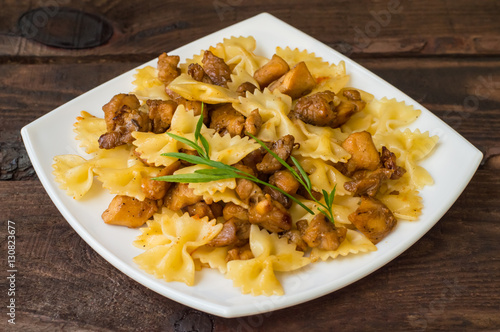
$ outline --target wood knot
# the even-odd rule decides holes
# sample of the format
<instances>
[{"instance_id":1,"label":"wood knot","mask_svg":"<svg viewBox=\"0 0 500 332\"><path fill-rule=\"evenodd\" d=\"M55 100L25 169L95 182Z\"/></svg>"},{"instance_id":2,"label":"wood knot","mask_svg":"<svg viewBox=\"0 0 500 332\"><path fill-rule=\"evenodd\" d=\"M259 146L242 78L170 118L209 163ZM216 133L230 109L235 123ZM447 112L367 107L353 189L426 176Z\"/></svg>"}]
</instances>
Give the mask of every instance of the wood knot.
<instances>
[{"instance_id":1,"label":"wood knot","mask_svg":"<svg viewBox=\"0 0 500 332\"><path fill-rule=\"evenodd\" d=\"M102 45L109 41L113 34L113 27L103 17L78 10L70 8L60 7L55 5L36 8L25 13L18 19L18 27L23 37L34 40L45 45L55 47L67 49L79 49L90 48Z\"/></svg>"}]
</instances>

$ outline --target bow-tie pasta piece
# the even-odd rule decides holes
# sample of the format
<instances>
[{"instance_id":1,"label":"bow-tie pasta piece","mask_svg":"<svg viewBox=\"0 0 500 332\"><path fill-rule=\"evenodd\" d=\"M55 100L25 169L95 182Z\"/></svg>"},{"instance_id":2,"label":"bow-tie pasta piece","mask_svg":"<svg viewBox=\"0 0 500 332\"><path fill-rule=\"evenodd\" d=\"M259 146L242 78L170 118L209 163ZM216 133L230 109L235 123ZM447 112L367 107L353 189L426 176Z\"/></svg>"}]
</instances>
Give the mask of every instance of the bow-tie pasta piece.
<instances>
[{"instance_id":1,"label":"bow-tie pasta piece","mask_svg":"<svg viewBox=\"0 0 500 332\"><path fill-rule=\"evenodd\" d=\"M76 134L76 138L80 143L80 147L84 148L85 152L89 154L95 152L99 150L99 145L98 140L100 136L106 132L106 124L104 119L96 117L88 113L89 112L82 111L80 116L76 118L78 120L74 125L74 131Z\"/></svg>"},{"instance_id":2,"label":"bow-tie pasta piece","mask_svg":"<svg viewBox=\"0 0 500 332\"><path fill-rule=\"evenodd\" d=\"M304 257L304 253L295 249L295 245L288 243L287 239L278 237L275 233L270 234L265 230L259 230L258 225L252 225L250 233L250 245L252 253L255 258L247 260L236 260L230 261L227 265L227 277L233 280L234 287L241 287L241 291L245 294L250 293L255 296L260 295L283 295L284 292L280 282L276 277L275 271L283 272L296 270L310 263L310 258Z\"/></svg>"},{"instance_id":3,"label":"bow-tie pasta piece","mask_svg":"<svg viewBox=\"0 0 500 332\"><path fill-rule=\"evenodd\" d=\"M158 278L168 282L175 281L182 282L189 286L194 285L195 277L195 263L191 255L197 248L205 245L219 233L223 224L216 224L216 219L209 221L208 217L202 218L196 218L190 217L187 213L181 216L176 215L172 213L165 213L158 217L161 224L161 229L163 234L170 242L151 247L141 254L133 259L142 269Z\"/></svg>"},{"instance_id":4,"label":"bow-tie pasta piece","mask_svg":"<svg viewBox=\"0 0 500 332\"><path fill-rule=\"evenodd\" d=\"M132 84L136 86L134 93L140 100L155 99L167 100L170 99L165 92L165 84L158 79L158 70L151 66L146 66L136 70L135 79Z\"/></svg>"}]
</instances>

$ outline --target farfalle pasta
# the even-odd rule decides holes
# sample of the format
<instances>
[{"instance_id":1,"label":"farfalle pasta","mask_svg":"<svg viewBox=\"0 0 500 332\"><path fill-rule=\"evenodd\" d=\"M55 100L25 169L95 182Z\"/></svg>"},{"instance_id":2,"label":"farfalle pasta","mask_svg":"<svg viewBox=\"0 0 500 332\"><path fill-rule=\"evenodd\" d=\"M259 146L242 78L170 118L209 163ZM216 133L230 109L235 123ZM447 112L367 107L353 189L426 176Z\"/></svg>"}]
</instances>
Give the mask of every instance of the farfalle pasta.
<instances>
[{"instance_id":1,"label":"farfalle pasta","mask_svg":"<svg viewBox=\"0 0 500 332\"><path fill-rule=\"evenodd\" d=\"M405 128L419 117L421 111L394 99L377 99L368 92L349 86L349 73L344 62L332 64L305 50L278 47L271 59L256 54L257 43L253 37L230 37L184 60L175 55L160 54L157 67L146 66L137 70L134 81L135 91L116 95L104 106L102 118L83 111L74 125L75 137L88 156L66 155L54 157L54 175L61 188L76 199L82 199L92 186L99 185L116 196L101 217L106 223L138 228L134 246L145 251L134 258L135 263L146 272L168 282L181 282L192 287L200 270L216 269L245 294L272 296L285 294L280 280L284 273L321 261L333 260L340 256L367 254L378 249L376 244L389 235L398 222L417 221L424 205L418 191L434 182L432 177L419 163L434 151L438 138L425 132Z\"/></svg>"}]
</instances>

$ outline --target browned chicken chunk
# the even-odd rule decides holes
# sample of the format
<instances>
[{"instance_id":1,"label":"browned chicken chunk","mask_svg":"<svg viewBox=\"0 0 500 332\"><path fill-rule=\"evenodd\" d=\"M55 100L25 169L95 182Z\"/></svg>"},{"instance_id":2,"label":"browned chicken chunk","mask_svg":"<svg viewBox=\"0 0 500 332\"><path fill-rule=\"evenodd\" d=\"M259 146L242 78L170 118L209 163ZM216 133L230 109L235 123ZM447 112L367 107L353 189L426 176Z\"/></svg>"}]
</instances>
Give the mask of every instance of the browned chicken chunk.
<instances>
[{"instance_id":1,"label":"browned chicken chunk","mask_svg":"<svg viewBox=\"0 0 500 332\"><path fill-rule=\"evenodd\" d=\"M246 118L244 126L244 132L247 133L251 134L255 136L258 134L262 125L262 119L258 110L259 109L256 109L252 111L250 115Z\"/></svg>"},{"instance_id":2,"label":"browned chicken chunk","mask_svg":"<svg viewBox=\"0 0 500 332\"><path fill-rule=\"evenodd\" d=\"M302 238L307 244L309 247L314 248L316 247L322 250L336 250L345 238L347 230L345 227L341 227L335 228L332 222L328 221L323 214L317 214L310 222L307 226L303 222L299 221L297 225L301 232Z\"/></svg>"},{"instance_id":3,"label":"browned chicken chunk","mask_svg":"<svg viewBox=\"0 0 500 332\"><path fill-rule=\"evenodd\" d=\"M110 102L103 106L103 110L105 114L105 119L108 132L100 136L99 141L100 148L105 149L110 149L117 146L133 142L132 132L137 131L148 131L150 127L149 118L147 114L139 110L139 101L135 95L118 94L113 97Z\"/></svg>"},{"instance_id":4,"label":"browned chicken chunk","mask_svg":"<svg viewBox=\"0 0 500 332\"><path fill-rule=\"evenodd\" d=\"M188 70L187 73L195 80L204 83L209 84L213 84L212 80L210 78L205 72L203 68L200 64L196 63L192 63L188 66Z\"/></svg>"},{"instance_id":5,"label":"browned chicken chunk","mask_svg":"<svg viewBox=\"0 0 500 332\"><path fill-rule=\"evenodd\" d=\"M217 236L210 241L207 245L215 247L227 246L235 244L238 240L236 233L237 233L237 227L233 220L227 220L223 225L223 227Z\"/></svg>"},{"instance_id":6,"label":"browned chicken chunk","mask_svg":"<svg viewBox=\"0 0 500 332\"><path fill-rule=\"evenodd\" d=\"M147 100L146 103L149 109L148 114L149 118L151 121L151 131L154 133L163 133L170 127L173 116L177 107L177 103L173 101L169 100Z\"/></svg>"},{"instance_id":7,"label":"browned chicken chunk","mask_svg":"<svg viewBox=\"0 0 500 332\"><path fill-rule=\"evenodd\" d=\"M278 202L274 200L268 195L259 195L260 198L254 203L250 205L248 214L250 223L259 225L271 232L277 233L290 230L292 225L292 221L290 213Z\"/></svg>"},{"instance_id":8,"label":"browned chicken chunk","mask_svg":"<svg viewBox=\"0 0 500 332\"><path fill-rule=\"evenodd\" d=\"M254 92L257 88L255 85L249 82L245 82L238 86L238 87L236 91L240 96L245 97L247 91L253 94Z\"/></svg>"},{"instance_id":9,"label":"browned chicken chunk","mask_svg":"<svg viewBox=\"0 0 500 332\"><path fill-rule=\"evenodd\" d=\"M288 95L294 99L295 99L307 94L312 91L316 84L316 81L309 71L305 63L304 62L300 62L293 67L293 68L280 78L272 83L269 88L272 92L276 89L281 92Z\"/></svg>"},{"instance_id":10,"label":"browned chicken chunk","mask_svg":"<svg viewBox=\"0 0 500 332\"><path fill-rule=\"evenodd\" d=\"M299 188L300 184L291 172L287 170L280 170L273 174L269 179L269 183L281 189L289 194L295 194Z\"/></svg>"},{"instance_id":11,"label":"browned chicken chunk","mask_svg":"<svg viewBox=\"0 0 500 332\"><path fill-rule=\"evenodd\" d=\"M151 218L158 208L156 201L145 198L144 202L128 196L118 195L113 198L108 208L103 212L102 217L105 223L109 224L126 226L132 228L136 228L141 226L150 218Z\"/></svg>"},{"instance_id":12,"label":"browned chicken chunk","mask_svg":"<svg viewBox=\"0 0 500 332\"><path fill-rule=\"evenodd\" d=\"M205 72L210 78L212 80L213 84L225 87L227 87L227 82L231 82L231 70L229 66L224 62L224 60L216 56L210 51L204 51L204 56L202 60L203 68Z\"/></svg>"},{"instance_id":13,"label":"browned chicken chunk","mask_svg":"<svg viewBox=\"0 0 500 332\"><path fill-rule=\"evenodd\" d=\"M372 197L376 195L378 191L384 180L386 180L390 178L393 171L385 168L379 168L374 171L369 171L363 170L355 172L353 176L353 180L344 183L344 188L354 194L354 196L360 196L367 195Z\"/></svg>"},{"instance_id":14,"label":"browned chicken chunk","mask_svg":"<svg viewBox=\"0 0 500 332\"><path fill-rule=\"evenodd\" d=\"M340 126L349 120L351 116L365 108L366 103L361 99L361 95L359 91L354 89L345 89L338 93L338 96L340 100L340 104L336 108L338 113L336 126Z\"/></svg>"},{"instance_id":15,"label":"browned chicken chunk","mask_svg":"<svg viewBox=\"0 0 500 332\"><path fill-rule=\"evenodd\" d=\"M209 205L203 201L201 201L191 205L190 205L185 208L191 217L197 216L195 217L199 218L201 218L208 217L210 221L211 220L215 218L215 217Z\"/></svg>"},{"instance_id":16,"label":"browned chicken chunk","mask_svg":"<svg viewBox=\"0 0 500 332\"><path fill-rule=\"evenodd\" d=\"M231 104L225 104L212 111L211 116L210 128L214 129L222 136L229 133L233 137L237 135L241 135L245 126L245 117L240 113L233 108Z\"/></svg>"},{"instance_id":17,"label":"browned chicken chunk","mask_svg":"<svg viewBox=\"0 0 500 332\"><path fill-rule=\"evenodd\" d=\"M181 72L178 66L180 60L180 56L170 56L163 52L159 57L157 66L158 70L158 79L163 82L167 86L177 77L179 76Z\"/></svg>"},{"instance_id":18,"label":"browned chicken chunk","mask_svg":"<svg viewBox=\"0 0 500 332\"><path fill-rule=\"evenodd\" d=\"M262 147L259 148L251 152L242 159L241 161L244 165L249 167L256 173L258 172L257 168L257 164L259 164L267 153L267 151ZM269 143L263 142L267 145L268 149L272 147L272 143Z\"/></svg>"},{"instance_id":19,"label":"browned chicken chunk","mask_svg":"<svg viewBox=\"0 0 500 332\"><path fill-rule=\"evenodd\" d=\"M300 231L297 229L292 229L288 231L287 231L282 234L282 238L283 237L288 239L288 243L292 243L296 245L296 250L305 251L306 251L308 247L307 243L303 240Z\"/></svg>"},{"instance_id":20,"label":"browned chicken chunk","mask_svg":"<svg viewBox=\"0 0 500 332\"><path fill-rule=\"evenodd\" d=\"M274 54L270 61L257 70L254 74L254 78L258 83L261 90L262 90L274 81L278 79L287 73L290 69L288 63L279 56Z\"/></svg>"},{"instance_id":21,"label":"browned chicken chunk","mask_svg":"<svg viewBox=\"0 0 500 332\"><path fill-rule=\"evenodd\" d=\"M186 110L192 110L195 116L200 115L203 110L204 122L207 126L210 120L208 116L208 110L206 106L202 108L202 102L200 101L196 101L188 100L184 98L175 92L167 88L166 89L166 94L175 102L180 105L184 106Z\"/></svg>"},{"instance_id":22,"label":"browned chicken chunk","mask_svg":"<svg viewBox=\"0 0 500 332\"><path fill-rule=\"evenodd\" d=\"M291 195L295 194L300 186L300 184L295 178L290 171L286 170L280 170L273 174L269 179L269 184L273 185ZM264 187L263 191L271 196L275 200L281 203L285 208L289 209L292 204L292 200L287 196L275 189L270 187Z\"/></svg>"},{"instance_id":23,"label":"browned chicken chunk","mask_svg":"<svg viewBox=\"0 0 500 332\"><path fill-rule=\"evenodd\" d=\"M146 178L142 178L141 189L143 191L147 198L155 200L163 199L167 191L170 187L172 183L164 181L158 181ZM180 161L177 161L172 164L162 169L157 176L159 177L173 174L177 169L179 169L181 164Z\"/></svg>"},{"instance_id":24,"label":"browned chicken chunk","mask_svg":"<svg viewBox=\"0 0 500 332\"><path fill-rule=\"evenodd\" d=\"M306 123L318 126L329 126L334 123L338 113L335 110L335 93L328 90L299 98L293 111L289 113L289 117L299 119Z\"/></svg>"},{"instance_id":25,"label":"browned chicken chunk","mask_svg":"<svg viewBox=\"0 0 500 332\"><path fill-rule=\"evenodd\" d=\"M248 210L243 207L238 205L231 202L228 202L223 209L223 216L225 220L230 220L228 219L236 218L243 221L248 220Z\"/></svg>"},{"instance_id":26,"label":"browned chicken chunk","mask_svg":"<svg viewBox=\"0 0 500 332\"><path fill-rule=\"evenodd\" d=\"M374 144L370 133L363 131L350 134L342 144L342 147L352 156L345 165L345 170L344 174L351 177L353 173L359 170L374 170L378 168L380 161L380 156Z\"/></svg>"},{"instance_id":27,"label":"browned chicken chunk","mask_svg":"<svg viewBox=\"0 0 500 332\"><path fill-rule=\"evenodd\" d=\"M192 205L202 200L204 197L194 194L193 189L189 188L189 184L185 183L175 183L168 191L165 197L164 205L168 208L174 211L178 211L187 206Z\"/></svg>"},{"instance_id":28,"label":"browned chicken chunk","mask_svg":"<svg viewBox=\"0 0 500 332\"><path fill-rule=\"evenodd\" d=\"M272 143L270 150L283 160L287 160L291 153L293 149L295 140L293 135L286 135L278 140ZM261 162L256 165L257 171L267 174L271 174L279 170L283 167L281 163L270 153L266 153Z\"/></svg>"},{"instance_id":29,"label":"browned chicken chunk","mask_svg":"<svg viewBox=\"0 0 500 332\"><path fill-rule=\"evenodd\" d=\"M245 243L247 244L232 249L228 251L228 253L226 257L226 261L228 262L232 260L246 260L254 258L252 252L248 243Z\"/></svg>"},{"instance_id":30,"label":"browned chicken chunk","mask_svg":"<svg viewBox=\"0 0 500 332\"><path fill-rule=\"evenodd\" d=\"M363 196L360 204L357 210L349 215L348 218L357 229L367 236L368 239L375 244L381 241L396 225L397 221L390 209L381 202L375 198Z\"/></svg>"},{"instance_id":31,"label":"browned chicken chunk","mask_svg":"<svg viewBox=\"0 0 500 332\"><path fill-rule=\"evenodd\" d=\"M403 167L397 165L396 162L396 157L394 153L393 153L388 149L384 146L382 146L382 150L380 158L382 167L393 171L389 179L396 180L402 177L406 171Z\"/></svg>"},{"instance_id":32,"label":"browned chicken chunk","mask_svg":"<svg viewBox=\"0 0 500 332\"><path fill-rule=\"evenodd\" d=\"M262 192L262 191L258 185L251 181L246 179L237 179L236 181L237 185L235 191L239 198L244 201L248 201L249 198L254 195L259 194Z\"/></svg>"},{"instance_id":33,"label":"browned chicken chunk","mask_svg":"<svg viewBox=\"0 0 500 332\"><path fill-rule=\"evenodd\" d=\"M131 94L118 94L113 96L111 100L106 104L102 108L103 111L107 129L108 132L114 131L116 126L116 122L114 119L125 106L132 110L140 108L140 103L138 99L135 95Z\"/></svg>"}]
</instances>

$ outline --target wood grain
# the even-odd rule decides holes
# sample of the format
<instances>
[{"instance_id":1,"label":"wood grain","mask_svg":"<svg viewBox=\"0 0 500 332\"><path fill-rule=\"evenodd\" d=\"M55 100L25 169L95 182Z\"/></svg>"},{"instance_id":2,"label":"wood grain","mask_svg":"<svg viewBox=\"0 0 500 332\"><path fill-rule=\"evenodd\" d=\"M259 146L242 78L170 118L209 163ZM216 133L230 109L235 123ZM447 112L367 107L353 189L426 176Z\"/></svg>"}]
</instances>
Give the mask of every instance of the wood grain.
<instances>
[{"instance_id":1,"label":"wood grain","mask_svg":"<svg viewBox=\"0 0 500 332\"><path fill-rule=\"evenodd\" d=\"M166 1L156 0L145 3L129 1L52 1L68 7L103 16L114 26L115 34L107 44L100 47L84 50L62 50L44 46L21 37L21 32L17 27L17 20L25 12L35 6L31 3L8 0L4 3L3 19L0 25L0 55L6 58L25 56L69 56L112 55L121 57L138 54L155 55L160 52L171 50L239 21L266 11L344 53L354 56L392 55L418 56L452 54L461 55L474 55L481 54L500 55L500 43L496 35L500 29L498 1L471 2L466 0L454 1L412 1L408 0L368 1L362 7L358 2L313 0L308 2L278 0L271 3L261 0L249 2L237 0L191 1ZM58 7L47 6L47 17L57 14ZM49 0L38 2L42 8L44 3L50 4ZM43 16L39 25L43 27Z\"/></svg>"},{"instance_id":2,"label":"wood grain","mask_svg":"<svg viewBox=\"0 0 500 332\"><path fill-rule=\"evenodd\" d=\"M500 330L500 255L500 57L500 4L496 1L411 1L407 0L367 1L258 1L225 0L203 1L159 1L137 2L125 0L43 0L32 2L5 0L2 7L0 26L0 208L2 222L0 248L7 248L6 220L16 221L16 258L19 262L16 330L29 331L232 331L325 331L336 330L351 331ZM484 153L483 162L462 195L431 231L398 258L367 277L336 292L297 306L254 316L226 319L207 314L184 306L157 294L124 275L104 260L79 237L59 213L39 182L28 159L20 135L23 126L92 88L155 57L161 52L170 50L264 11L268 12L347 55L400 89L449 124ZM111 23L115 33L107 44L90 49L68 50L48 47L22 37L17 22L22 13L37 7L46 8L49 16L58 12L54 4L100 15ZM10 330L3 310L0 330ZM0 287L7 289L5 268ZM6 266L6 255L0 255L0 265ZM3 307L7 298L5 294L0 299Z\"/></svg>"}]
</instances>

